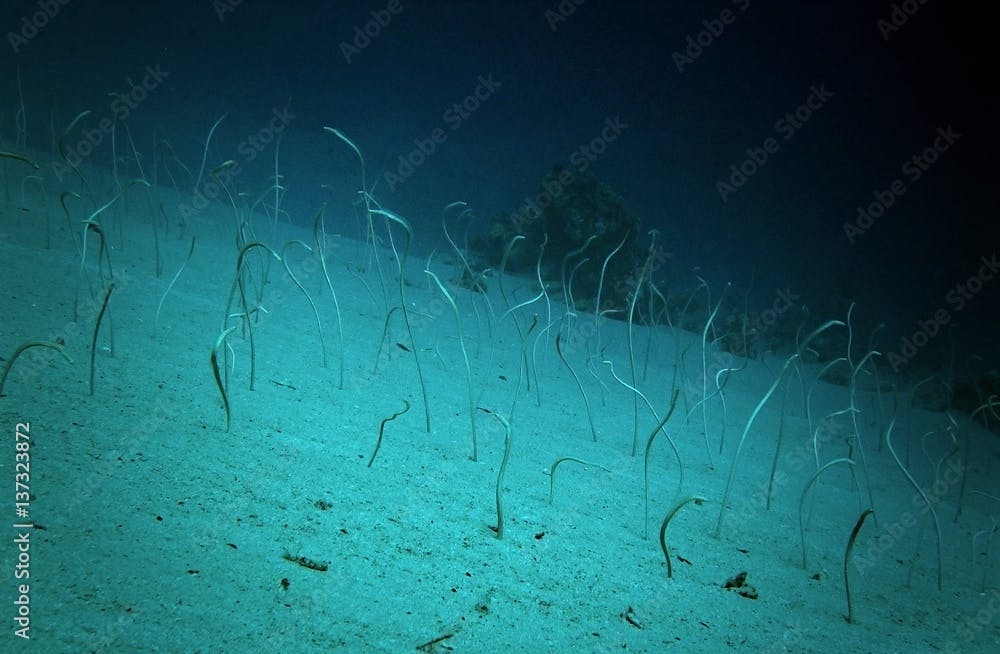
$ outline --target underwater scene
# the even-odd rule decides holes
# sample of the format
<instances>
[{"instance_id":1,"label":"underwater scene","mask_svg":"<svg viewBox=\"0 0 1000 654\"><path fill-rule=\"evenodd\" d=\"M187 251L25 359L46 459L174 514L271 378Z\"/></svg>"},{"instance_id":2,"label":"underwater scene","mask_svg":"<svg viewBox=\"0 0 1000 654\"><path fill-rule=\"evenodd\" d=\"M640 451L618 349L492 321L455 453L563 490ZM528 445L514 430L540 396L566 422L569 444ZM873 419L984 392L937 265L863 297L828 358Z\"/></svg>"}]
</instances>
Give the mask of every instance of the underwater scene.
<instances>
[{"instance_id":1,"label":"underwater scene","mask_svg":"<svg viewBox=\"0 0 1000 654\"><path fill-rule=\"evenodd\" d=\"M996 115L991 26L972 12L930 0L882 2L515 0L207 0L161 1L7 0L0 9L0 430L0 606L4 607L0 652L132 653L311 652L959 653L1000 651L1000 365Z\"/></svg>"}]
</instances>

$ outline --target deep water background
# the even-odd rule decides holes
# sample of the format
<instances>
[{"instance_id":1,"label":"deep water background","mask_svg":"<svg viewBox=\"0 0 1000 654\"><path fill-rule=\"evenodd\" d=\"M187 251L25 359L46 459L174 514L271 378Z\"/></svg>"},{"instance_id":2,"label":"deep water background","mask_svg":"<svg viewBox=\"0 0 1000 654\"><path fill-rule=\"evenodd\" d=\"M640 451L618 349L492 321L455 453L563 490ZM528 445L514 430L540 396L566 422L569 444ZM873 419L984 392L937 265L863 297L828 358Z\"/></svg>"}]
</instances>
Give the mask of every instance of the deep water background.
<instances>
[{"instance_id":1,"label":"deep water background","mask_svg":"<svg viewBox=\"0 0 1000 654\"><path fill-rule=\"evenodd\" d=\"M363 148L379 200L414 223L424 253L439 244L440 207L459 199L471 204L484 230L491 215L515 209L535 194L542 176L598 136L607 119L629 126L593 161L592 170L623 195L648 227L660 229L671 257L661 273L675 290L694 287L693 269L716 287L729 281L742 290L754 276L756 309L769 307L780 289L792 289L814 313L825 315L855 299L862 333L886 321L880 346L889 351L941 307L954 312L946 294L965 281L996 248L996 198L987 190L995 175L996 94L989 92L988 38L974 16L941 3L801 2L396 2L67 2L24 44L10 38L41 5L21 0L5 3L0 19L10 51L0 61L6 99L0 115L0 130L13 135L17 70L21 74L30 144L45 146L79 112L90 108L94 119L112 115L109 93L126 91L153 66L168 75L127 117L141 152L166 137L187 164L196 168L210 125L225 113L209 151L209 166L229 158L287 102L294 118L283 136L280 166L292 179L284 202L293 221L307 225L324 200L345 195L320 188L357 165L322 127L338 127ZM989 283L954 318L962 357L997 347L991 324L998 291ZM938 130L950 127L962 136L916 182L903 176L902 164L932 144ZM852 243L842 228L898 178L907 190ZM771 136L781 147L723 202L716 186ZM384 177L437 128L447 137L402 183L390 185ZM804 103L817 86L832 94L797 129L776 129L778 121ZM257 161L245 161L241 180L249 189L265 189L274 170L269 148ZM456 125L445 112L471 94L484 77L500 84ZM941 366L951 345L938 337L920 352ZM107 138L92 158L104 166L111 161ZM368 24L372 37L353 52L356 34ZM372 11L391 18L375 30Z\"/></svg>"}]
</instances>

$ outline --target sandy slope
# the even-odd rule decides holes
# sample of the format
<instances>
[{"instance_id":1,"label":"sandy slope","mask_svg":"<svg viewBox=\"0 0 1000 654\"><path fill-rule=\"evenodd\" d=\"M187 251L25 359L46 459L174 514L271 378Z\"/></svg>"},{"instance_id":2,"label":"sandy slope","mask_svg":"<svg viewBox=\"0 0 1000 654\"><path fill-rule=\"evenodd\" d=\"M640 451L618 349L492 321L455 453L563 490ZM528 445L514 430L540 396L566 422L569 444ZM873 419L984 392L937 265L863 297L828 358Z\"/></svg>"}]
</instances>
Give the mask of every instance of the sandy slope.
<instances>
[{"instance_id":1,"label":"sandy slope","mask_svg":"<svg viewBox=\"0 0 1000 654\"><path fill-rule=\"evenodd\" d=\"M718 454L723 416L718 396L705 405L715 468L709 469L700 408L690 411L702 394L700 335L655 328L643 390L660 416L668 408L676 342L687 351L677 412L666 425L685 463L683 495L700 494L709 500L679 512L669 531L675 577L668 580L656 532L677 494L678 469L662 435L651 452L650 537L643 539L643 446L655 421L642 404L639 411L640 456L632 458L633 398L599 363L589 375L584 341L571 339L566 353L588 392L599 440L593 442L578 389L546 334L536 353L540 393L521 391L511 423L512 452L503 485L505 538L496 539L495 487L504 433L496 419L477 409L479 460L472 463L466 380L453 315L414 259L404 272L414 343L396 314L373 373L386 308L364 244L333 235L326 250L343 314L345 385L337 389L340 356L332 301L316 261L301 247L288 251L291 268L314 296L323 320L329 363L323 368L314 318L306 301L275 261L256 330L256 389L249 391L249 342L237 331L229 340L236 358L229 380L233 422L228 434L208 355L220 329L236 261L230 212L216 205L194 220L181 240L175 225L161 241L164 275L154 277L152 230L140 195L100 218L110 235L116 287L112 297L113 357L106 327L97 341L95 395L88 396L90 338L101 295L95 252L88 254L79 320L72 312L79 260L55 196L48 197L53 246L46 250L41 196L29 192L24 211L17 192L1 209L3 274L1 353L33 338L64 339L74 365L36 349L15 365L0 405L6 444L0 472L12 485L15 423L31 424L31 643L3 634L3 641L54 652L413 651L423 643L449 636L422 651L749 652L994 652L1000 635L1000 576L988 570L983 536L972 546L972 534L991 527L998 503L970 494L963 517L954 522L957 485L938 485L945 589L937 591L934 536L921 502L879 442L875 397L867 387L857 402L879 523L866 522L855 549L867 565L851 569L857 624L845 623L843 547L862 507L846 465L833 468L817 484L803 570L797 519L799 494L815 467L798 379L790 376L775 497L770 511L762 503L779 426L780 391L765 408L747 437L720 539L712 536L739 434L783 362L773 354L735 374L726 388L726 444ZM517 381L520 340L509 316L488 330L484 299L451 285L462 314L478 406L509 415ZM929 490L935 462L948 453L944 414L900 414L894 436L901 450L910 436L913 473ZM969 488L996 493L996 438L976 429ZM620 376L630 378L624 325L608 321L601 336ZM847 405L846 388L820 383L811 399L814 421ZM847 455L848 422L840 419L823 428L822 462ZM396 344L417 347L426 380L433 429L427 434L413 357ZM164 303L158 328L153 327L157 304L193 237L195 254ZM548 505L549 467L559 456L574 456L609 468L563 463L556 474L554 504ZM405 399L413 409L386 425L383 445L371 468L366 467L382 420L402 408ZM292 238L312 243L312 234L282 225L274 242L260 224L261 237L276 248ZM753 601L721 586L741 570L760 596ZM393 254L379 250L391 304L398 302ZM12 572L18 556L8 527L0 567ZM328 230L354 233L355 217L328 215ZM538 292L531 280L507 279L520 301ZM444 281L454 279L457 267L439 256L431 266ZM709 350L709 372L740 362ZM15 583L7 571L3 602L12 618ZM287 561L283 554L329 564L322 572ZM489 289L495 318L504 311L494 278ZM808 389L820 366L809 362L800 368ZM646 328L635 328L638 357L645 357ZM594 318L579 316L576 329L583 335ZM163 190L167 208L184 198Z\"/></svg>"}]
</instances>

